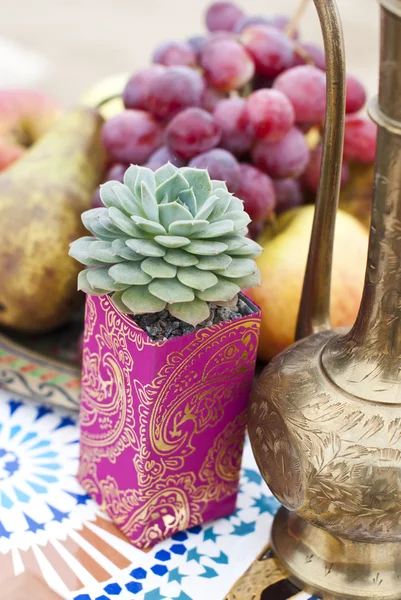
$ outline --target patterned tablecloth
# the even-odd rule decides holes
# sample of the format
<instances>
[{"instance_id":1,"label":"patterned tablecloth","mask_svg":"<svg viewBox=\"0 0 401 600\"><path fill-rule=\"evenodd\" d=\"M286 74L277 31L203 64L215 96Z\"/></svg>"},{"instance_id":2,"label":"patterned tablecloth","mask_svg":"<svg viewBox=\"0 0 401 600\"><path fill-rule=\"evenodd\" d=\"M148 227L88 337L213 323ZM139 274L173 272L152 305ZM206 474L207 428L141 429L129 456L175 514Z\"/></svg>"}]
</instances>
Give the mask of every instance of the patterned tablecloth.
<instances>
[{"instance_id":1,"label":"patterned tablecloth","mask_svg":"<svg viewBox=\"0 0 401 600\"><path fill-rule=\"evenodd\" d=\"M178 534L145 553L131 546L98 507L84 492L75 479L78 462L79 444L76 414L23 400L0 390L0 584L11 576L28 570L42 578L65 600L223 600L235 582L248 568L268 542L272 517L279 506L258 474L249 444L245 448L238 507L233 515ZM265 596L275 600L287 598L310 599L308 594L282 591L279 595Z\"/></svg>"}]
</instances>

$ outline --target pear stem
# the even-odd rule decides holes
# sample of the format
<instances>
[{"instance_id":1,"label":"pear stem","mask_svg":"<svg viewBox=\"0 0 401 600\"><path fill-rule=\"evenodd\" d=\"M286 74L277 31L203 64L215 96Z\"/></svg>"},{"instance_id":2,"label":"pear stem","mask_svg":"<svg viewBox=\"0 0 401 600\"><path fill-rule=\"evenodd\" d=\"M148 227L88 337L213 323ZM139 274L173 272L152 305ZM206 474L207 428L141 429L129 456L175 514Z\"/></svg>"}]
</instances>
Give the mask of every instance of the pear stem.
<instances>
[{"instance_id":1,"label":"pear stem","mask_svg":"<svg viewBox=\"0 0 401 600\"><path fill-rule=\"evenodd\" d=\"M293 17L291 21L286 28L285 33L289 38L293 38L297 28L304 14L307 7L311 0L301 0L297 10Z\"/></svg>"}]
</instances>

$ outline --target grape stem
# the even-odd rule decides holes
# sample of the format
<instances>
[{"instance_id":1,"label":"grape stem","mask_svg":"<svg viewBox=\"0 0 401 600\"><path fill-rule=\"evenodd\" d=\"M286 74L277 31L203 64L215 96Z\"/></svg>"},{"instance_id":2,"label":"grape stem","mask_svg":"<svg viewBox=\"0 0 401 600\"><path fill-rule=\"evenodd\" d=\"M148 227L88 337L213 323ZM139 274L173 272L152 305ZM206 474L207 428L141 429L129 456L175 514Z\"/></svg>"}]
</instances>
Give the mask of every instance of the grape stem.
<instances>
[{"instance_id":1,"label":"grape stem","mask_svg":"<svg viewBox=\"0 0 401 600\"><path fill-rule=\"evenodd\" d=\"M311 0L301 0L297 10L293 17L291 21L286 28L285 33L289 38L293 38L296 30L304 14L307 7Z\"/></svg>"}]
</instances>

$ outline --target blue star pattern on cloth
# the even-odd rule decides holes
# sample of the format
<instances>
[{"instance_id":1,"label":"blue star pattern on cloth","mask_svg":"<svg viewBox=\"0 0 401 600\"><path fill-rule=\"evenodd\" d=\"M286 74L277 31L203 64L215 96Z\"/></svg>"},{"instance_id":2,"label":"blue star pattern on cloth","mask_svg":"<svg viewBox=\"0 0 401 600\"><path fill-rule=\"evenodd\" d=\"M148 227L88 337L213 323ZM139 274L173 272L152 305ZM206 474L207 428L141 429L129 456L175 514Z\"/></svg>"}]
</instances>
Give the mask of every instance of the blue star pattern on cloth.
<instances>
[{"instance_id":1,"label":"blue star pattern on cloth","mask_svg":"<svg viewBox=\"0 0 401 600\"><path fill-rule=\"evenodd\" d=\"M89 499L76 480L79 454L79 433L75 415L63 410L12 398L0 390L0 559L12 551L20 570L25 566L25 556L31 553L29 561L35 560L43 576L65 600L205 600L222 600L240 575L244 573L266 544L273 516L279 506L260 477L248 443L245 448L241 484L236 511L230 516L177 533L147 552L141 552L122 538L93 501ZM62 561L72 573L75 591L68 588L68 577L57 567ZM96 582L93 566L97 564L102 574ZM310 595L297 594L297 600L310 600ZM124 566L116 567L119 560Z\"/></svg>"},{"instance_id":2,"label":"blue star pattern on cloth","mask_svg":"<svg viewBox=\"0 0 401 600\"><path fill-rule=\"evenodd\" d=\"M54 524L67 525L77 506L91 502L75 480L78 463L78 430L75 418L65 411L54 409L47 406L24 402L20 399L7 397L2 392L0 404L0 543L3 551L11 548L10 540L14 538L22 541L23 535L40 536L41 543L45 540Z\"/></svg>"}]
</instances>

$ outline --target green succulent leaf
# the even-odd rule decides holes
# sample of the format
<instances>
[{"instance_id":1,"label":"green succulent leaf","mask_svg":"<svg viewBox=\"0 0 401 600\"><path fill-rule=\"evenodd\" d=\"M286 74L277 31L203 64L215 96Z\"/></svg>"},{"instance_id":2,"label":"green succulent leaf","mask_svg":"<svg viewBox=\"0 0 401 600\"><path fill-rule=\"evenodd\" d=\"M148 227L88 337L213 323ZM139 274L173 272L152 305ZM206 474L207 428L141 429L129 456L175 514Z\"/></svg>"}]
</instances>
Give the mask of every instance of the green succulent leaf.
<instances>
[{"instance_id":1,"label":"green succulent leaf","mask_svg":"<svg viewBox=\"0 0 401 600\"><path fill-rule=\"evenodd\" d=\"M122 262L125 260L116 254L113 248L111 241L94 241L90 246L89 252L89 256L94 259L103 263L110 263L112 264Z\"/></svg>"},{"instance_id":2,"label":"green succulent leaf","mask_svg":"<svg viewBox=\"0 0 401 600\"><path fill-rule=\"evenodd\" d=\"M244 227L249 224L251 220L248 214L242 210L238 211L227 212L221 217L214 219L213 223L217 222L221 222L223 220L231 220L234 225L234 231L236 232Z\"/></svg>"},{"instance_id":3,"label":"green succulent leaf","mask_svg":"<svg viewBox=\"0 0 401 600\"><path fill-rule=\"evenodd\" d=\"M233 308L237 307L238 301L238 294L237 294L229 301L215 301L216 306L226 307Z\"/></svg>"},{"instance_id":4,"label":"green succulent leaf","mask_svg":"<svg viewBox=\"0 0 401 600\"><path fill-rule=\"evenodd\" d=\"M168 162L154 172L154 176L157 187L168 180L177 173L179 169L173 165L169 162Z\"/></svg>"},{"instance_id":5,"label":"green succulent leaf","mask_svg":"<svg viewBox=\"0 0 401 600\"><path fill-rule=\"evenodd\" d=\"M126 285L144 285L148 283L152 280L152 277L142 270L140 262L126 262L121 264L117 264L110 268L108 272L109 276L116 282Z\"/></svg>"},{"instance_id":6,"label":"green succulent leaf","mask_svg":"<svg viewBox=\"0 0 401 600\"><path fill-rule=\"evenodd\" d=\"M231 252L239 249L245 246L246 246L247 242L246 238L243 236L237 233L232 235L222 237L219 241L227 245L227 253L228 251L231 255Z\"/></svg>"},{"instance_id":7,"label":"green succulent leaf","mask_svg":"<svg viewBox=\"0 0 401 600\"><path fill-rule=\"evenodd\" d=\"M223 274L226 277L233 279L250 275L258 270L255 262L251 259L243 258L233 258L232 261Z\"/></svg>"},{"instance_id":8,"label":"green succulent leaf","mask_svg":"<svg viewBox=\"0 0 401 600\"><path fill-rule=\"evenodd\" d=\"M89 237L83 237L75 241L70 244L69 255L76 260L81 263L88 266L99 266L103 263L90 257L89 252L90 246L96 241L95 238L87 236Z\"/></svg>"},{"instance_id":9,"label":"green succulent leaf","mask_svg":"<svg viewBox=\"0 0 401 600\"><path fill-rule=\"evenodd\" d=\"M192 188L197 200L197 208L199 209L208 199L212 192L212 184L207 170L198 169L187 167L180 170L187 183L187 187Z\"/></svg>"},{"instance_id":10,"label":"green succulent leaf","mask_svg":"<svg viewBox=\"0 0 401 600\"><path fill-rule=\"evenodd\" d=\"M162 204L158 207L159 209L160 222L168 231L171 224L177 221L187 220L191 221L193 217L190 212L186 207L182 205L177 202L171 202L167 204Z\"/></svg>"},{"instance_id":11,"label":"green succulent leaf","mask_svg":"<svg viewBox=\"0 0 401 600\"><path fill-rule=\"evenodd\" d=\"M195 256L188 253L184 250L178 249L168 249L164 257L165 261L173 265L180 267L187 267L197 265L200 261Z\"/></svg>"},{"instance_id":12,"label":"green succulent leaf","mask_svg":"<svg viewBox=\"0 0 401 600\"><path fill-rule=\"evenodd\" d=\"M108 213L111 220L123 233L131 237L138 238L147 238L148 234L143 231L127 216L121 211L114 207L108 208Z\"/></svg>"},{"instance_id":13,"label":"green succulent leaf","mask_svg":"<svg viewBox=\"0 0 401 600\"><path fill-rule=\"evenodd\" d=\"M228 207L227 212L238 211L243 211L244 209L244 201L234 196L232 196Z\"/></svg>"},{"instance_id":14,"label":"green succulent leaf","mask_svg":"<svg viewBox=\"0 0 401 600\"><path fill-rule=\"evenodd\" d=\"M99 267L88 270L87 279L91 287L97 289L102 290L106 290L107 292L124 290L127 286L126 284L116 282L108 273L110 267Z\"/></svg>"},{"instance_id":15,"label":"green succulent leaf","mask_svg":"<svg viewBox=\"0 0 401 600\"><path fill-rule=\"evenodd\" d=\"M209 226L208 221L204 220L178 220L169 225L169 232L171 235L186 236L191 236L196 234L204 230Z\"/></svg>"},{"instance_id":16,"label":"green succulent leaf","mask_svg":"<svg viewBox=\"0 0 401 600\"><path fill-rule=\"evenodd\" d=\"M193 301L180 303L170 304L168 307L169 312L175 317L191 325L196 326L206 320L210 317L210 309L207 303L197 298L196 297Z\"/></svg>"},{"instance_id":17,"label":"green succulent leaf","mask_svg":"<svg viewBox=\"0 0 401 600\"><path fill-rule=\"evenodd\" d=\"M201 271L195 267L186 267L182 268L179 268L177 272L177 277L180 282L195 290L203 291L217 284L218 280L217 276L211 272L205 271Z\"/></svg>"},{"instance_id":18,"label":"green succulent leaf","mask_svg":"<svg viewBox=\"0 0 401 600\"><path fill-rule=\"evenodd\" d=\"M168 280L164 279L156 279L151 282L148 287L149 291L155 296L168 303L187 302L192 301L195 297L194 293L192 289L184 285L175 279Z\"/></svg>"},{"instance_id":19,"label":"green succulent leaf","mask_svg":"<svg viewBox=\"0 0 401 600\"><path fill-rule=\"evenodd\" d=\"M232 282L239 286L242 290L253 287L261 285L261 275L258 269L253 273L243 277L232 279Z\"/></svg>"},{"instance_id":20,"label":"green succulent leaf","mask_svg":"<svg viewBox=\"0 0 401 600\"><path fill-rule=\"evenodd\" d=\"M124 184L133 192L135 191L135 187L137 178L140 168L140 167L136 165L132 165L125 171L124 178Z\"/></svg>"},{"instance_id":21,"label":"green succulent leaf","mask_svg":"<svg viewBox=\"0 0 401 600\"><path fill-rule=\"evenodd\" d=\"M196 239L202 239L217 238L234 231L234 222L231 220L221 220L223 221L218 221L214 223L209 224L204 230L196 234Z\"/></svg>"},{"instance_id":22,"label":"green succulent leaf","mask_svg":"<svg viewBox=\"0 0 401 600\"><path fill-rule=\"evenodd\" d=\"M218 283L212 287L204 291L200 291L196 292L197 297L204 301L211 302L226 302L232 300L240 291L240 287L236 284L219 277L218 279Z\"/></svg>"},{"instance_id":23,"label":"green succulent leaf","mask_svg":"<svg viewBox=\"0 0 401 600\"><path fill-rule=\"evenodd\" d=\"M119 182L113 180L107 182L100 185L99 190L101 200L105 207L109 207L114 206L119 209L124 211L125 210L120 201L119 197L116 195L115 190L116 187Z\"/></svg>"},{"instance_id":24,"label":"green succulent leaf","mask_svg":"<svg viewBox=\"0 0 401 600\"><path fill-rule=\"evenodd\" d=\"M195 217L196 220L200 220L207 219L212 212L214 208L216 200L217 200L217 196L213 195L212 195L205 201L198 212Z\"/></svg>"},{"instance_id":25,"label":"green succulent leaf","mask_svg":"<svg viewBox=\"0 0 401 600\"><path fill-rule=\"evenodd\" d=\"M111 300L116 308L122 313L125 314L132 314L132 310L127 307L122 300L122 294L125 292L123 291L119 292L116 292L111 295Z\"/></svg>"},{"instance_id":26,"label":"green succulent leaf","mask_svg":"<svg viewBox=\"0 0 401 600\"><path fill-rule=\"evenodd\" d=\"M221 189L228 191L228 189L226 184L224 181L216 180L211 180L212 189L213 191Z\"/></svg>"},{"instance_id":27,"label":"green succulent leaf","mask_svg":"<svg viewBox=\"0 0 401 600\"><path fill-rule=\"evenodd\" d=\"M229 192L223 189L214 189L214 195L218 197L215 203L213 210L210 216L211 220L222 217L229 207L232 196Z\"/></svg>"},{"instance_id":28,"label":"green succulent leaf","mask_svg":"<svg viewBox=\"0 0 401 600\"><path fill-rule=\"evenodd\" d=\"M188 183L182 174L177 170L172 177L160 184L156 189L156 198L158 202L162 201L167 194L171 202L175 201L178 197L180 193L189 188Z\"/></svg>"},{"instance_id":29,"label":"green succulent leaf","mask_svg":"<svg viewBox=\"0 0 401 600\"><path fill-rule=\"evenodd\" d=\"M200 256L197 266L198 269L208 271L214 271L225 270L231 263L232 259L229 255L225 254L220 254L216 256Z\"/></svg>"},{"instance_id":30,"label":"green succulent leaf","mask_svg":"<svg viewBox=\"0 0 401 600\"><path fill-rule=\"evenodd\" d=\"M231 256L238 256L250 258L255 258L261 255L263 248L253 240L245 238L245 243L242 247L230 251Z\"/></svg>"},{"instance_id":31,"label":"green succulent leaf","mask_svg":"<svg viewBox=\"0 0 401 600\"><path fill-rule=\"evenodd\" d=\"M157 243L167 248L179 248L189 245L190 241L187 237L179 236L168 235L164 236L159 235L154 238Z\"/></svg>"},{"instance_id":32,"label":"green succulent leaf","mask_svg":"<svg viewBox=\"0 0 401 600\"><path fill-rule=\"evenodd\" d=\"M132 215L145 216L142 204L126 185L119 183L115 187L115 193L119 200L124 212L128 215Z\"/></svg>"},{"instance_id":33,"label":"green succulent leaf","mask_svg":"<svg viewBox=\"0 0 401 600\"><path fill-rule=\"evenodd\" d=\"M176 276L177 271L177 267L167 262L162 258L146 258L141 264L141 269L146 273L153 278L172 278Z\"/></svg>"},{"instance_id":34,"label":"green succulent leaf","mask_svg":"<svg viewBox=\"0 0 401 600\"><path fill-rule=\"evenodd\" d=\"M155 175L151 169L134 165L131 165L125 173L124 178L124 184L131 190L135 197L138 203L140 204L139 200L141 197L141 187L142 183L146 183L147 187L149 188L150 192L154 194L156 190L156 184Z\"/></svg>"},{"instance_id":35,"label":"green succulent leaf","mask_svg":"<svg viewBox=\"0 0 401 600\"><path fill-rule=\"evenodd\" d=\"M117 239L112 242L113 249L118 256L120 256L126 260L131 261L142 261L143 257L135 252L126 245L126 239Z\"/></svg>"},{"instance_id":36,"label":"green succulent leaf","mask_svg":"<svg viewBox=\"0 0 401 600\"><path fill-rule=\"evenodd\" d=\"M141 217L133 216L131 217L135 224L136 224L147 233L155 235L159 234L163 235L167 233L163 226L160 223L146 219Z\"/></svg>"},{"instance_id":37,"label":"green succulent leaf","mask_svg":"<svg viewBox=\"0 0 401 600\"><path fill-rule=\"evenodd\" d=\"M147 167L139 167L139 169L135 185L134 190L135 195L139 198L141 197L142 189L142 185L145 184L149 191L154 197L156 190L157 185L156 183L155 174L153 170Z\"/></svg>"},{"instance_id":38,"label":"green succulent leaf","mask_svg":"<svg viewBox=\"0 0 401 600\"><path fill-rule=\"evenodd\" d=\"M157 223L159 222L159 207L154 194L153 195L144 181L141 186L141 194L143 211L148 219Z\"/></svg>"},{"instance_id":39,"label":"green succulent leaf","mask_svg":"<svg viewBox=\"0 0 401 600\"><path fill-rule=\"evenodd\" d=\"M194 192L192 188L188 189L181 192L180 193L178 197L181 202L186 205L186 206L190 211L193 216L196 214L197 210L197 200Z\"/></svg>"},{"instance_id":40,"label":"green succulent leaf","mask_svg":"<svg viewBox=\"0 0 401 600\"><path fill-rule=\"evenodd\" d=\"M147 286L136 286L136 285L128 288L121 296L122 301L133 314L139 314L154 313L162 311L166 306L166 302L156 297L150 293Z\"/></svg>"},{"instance_id":41,"label":"green succulent leaf","mask_svg":"<svg viewBox=\"0 0 401 600\"><path fill-rule=\"evenodd\" d=\"M127 246L136 252L136 253L146 257L162 257L165 253L165 249L156 241L150 240L130 239L126 241Z\"/></svg>"},{"instance_id":42,"label":"green succulent leaf","mask_svg":"<svg viewBox=\"0 0 401 600\"><path fill-rule=\"evenodd\" d=\"M186 251L192 254L201 256L216 255L220 254L226 251L228 247L225 243L218 242L214 241L202 240L191 240L189 244L185 248Z\"/></svg>"},{"instance_id":43,"label":"green succulent leaf","mask_svg":"<svg viewBox=\"0 0 401 600\"><path fill-rule=\"evenodd\" d=\"M91 209L82 213L81 219L86 229L95 236L103 240L114 239L115 236L101 224L99 220L101 216L107 216L107 208L94 208L96 209Z\"/></svg>"},{"instance_id":44,"label":"green succulent leaf","mask_svg":"<svg viewBox=\"0 0 401 600\"><path fill-rule=\"evenodd\" d=\"M98 216L99 222L101 226L108 230L108 231L114 235L114 240L117 236L121 236L122 232L121 231L111 220L108 215L104 213Z\"/></svg>"},{"instance_id":45,"label":"green succulent leaf","mask_svg":"<svg viewBox=\"0 0 401 600\"><path fill-rule=\"evenodd\" d=\"M106 295L108 292L102 289L93 288L89 283L87 275L90 270L88 269L81 271L78 275L78 290L90 295L101 296Z\"/></svg>"}]
</instances>

